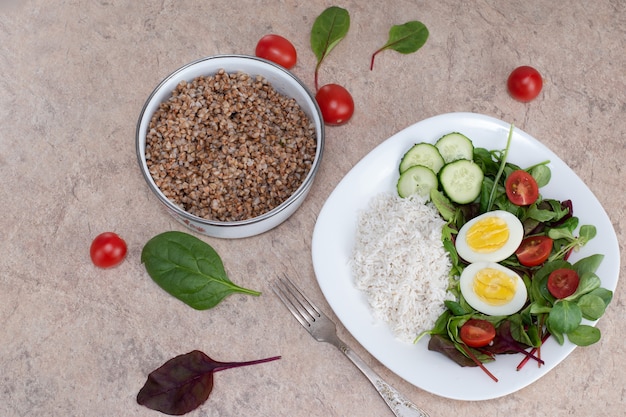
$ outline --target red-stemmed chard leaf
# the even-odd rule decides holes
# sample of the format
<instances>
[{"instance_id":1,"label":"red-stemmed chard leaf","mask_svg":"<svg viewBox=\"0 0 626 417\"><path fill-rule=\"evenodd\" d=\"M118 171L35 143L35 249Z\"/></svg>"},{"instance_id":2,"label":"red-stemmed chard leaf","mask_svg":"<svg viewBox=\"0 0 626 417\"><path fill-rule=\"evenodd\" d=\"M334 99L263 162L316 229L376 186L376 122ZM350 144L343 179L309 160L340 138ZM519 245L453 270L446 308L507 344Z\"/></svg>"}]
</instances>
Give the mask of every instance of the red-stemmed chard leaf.
<instances>
[{"instance_id":1,"label":"red-stemmed chard leaf","mask_svg":"<svg viewBox=\"0 0 626 417\"><path fill-rule=\"evenodd\" d=\"M468 346L464 344L460 345L465 352L468 356L477 366L481 368L481 370L489 376L494 382L498 382L498 378L489 371L484 365L476 356Z\"/></svg>"},{"instance_id":2,"label":"red-stemmed chard leaf","mask_svg":"<svg viewBox=\"0 0 626 417\"><path fill-rule=\"evenodd\" d=\"M540 361L541 357L541 345L538 347L531 348L530 355L526 355L523 360L519 363L517 367L517 371L520 371L523 367L530 359L535 357L539 359ZM549 332L546 332L543 336L541 340L541 344L545 343L548 338L549 338L550 334ZM538 366L542 365L543 361L539 362L538 360Z\"/></svg>"},{"instance_id":3,"label":"red-stemmed chard leaf","mask_svg":"<svg viewBox=\"0 0 626 417\"><path fill-rule=\"evenodd\" d=\"M482 350L495 354L521 353L529 358L534 360L541 364L545 362L532 353L527 351L528 346L524 345L513 338L511 331L511 322L508 320L504 320L497 329L497 334L492 344L486 347L482 348Z\"/></svg>"},{"instance_id":4,"label":"red-stemmed chard leaf","mask_svg":"<svg viewBox=\"0 0 626 417\"><path fill-rule=\"evenodd\" d=\"M197 408L207 400L213 388L213 373L227 369L263 363L280 359L280 356L272 357L264 359L244 362L221 362L213 360L201 351L195 350L173 358L154 371L150 373L145 384L137 395L137 402L151 409L170 415L183 415Z\"/></svg>"},{"instance_id":5,"label":"red-stemmed chard leaf","mask_svg":"<svg viewBox=\"0 0 626 417\"><path fill-rule=\"evenodd\" d=\"M373 70L375 57L379 53L387 49L391 49L403 54L408 54L418 51L426 42L429 35L429 31L423 23L418 21L410 21L401 25L396 25L392 26L389 32L389 39L385 45L373 53L371 59L370 70Z\"/></svg>"},{"instance_id":6,"label":"red-stemmed chard leaf","mask_svg":"<svg viewBox=\"0 0 626 417\"><path fill-rule=\"evenodd\" d=\"M310 39L311 47L317 59L314 76L315 90L319 90L318 77L319 69L324 59L330 52L346 35L350 26L350 17L348 11L339 7L333 6L324 10L316 19L312 27Z\"/></svg>"}]
</instances>

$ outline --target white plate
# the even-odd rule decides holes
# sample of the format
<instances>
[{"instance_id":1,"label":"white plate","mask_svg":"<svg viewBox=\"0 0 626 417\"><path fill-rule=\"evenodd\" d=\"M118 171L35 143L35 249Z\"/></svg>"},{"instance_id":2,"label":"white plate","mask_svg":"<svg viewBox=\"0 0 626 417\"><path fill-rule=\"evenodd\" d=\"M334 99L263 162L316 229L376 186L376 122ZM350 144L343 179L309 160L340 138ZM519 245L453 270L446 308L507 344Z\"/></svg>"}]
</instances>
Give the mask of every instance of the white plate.
<instances>
[{"instance_id":1,"label":"white plate","mask_svg":"<svg viewBox=\"0 0 626 417\"><path fill-rule=\"evenodd\" d=\"M367 208L372 197L383 191L394 191L398 176L397 167L404 152L417 142L433 142L448 132L458 131L468 136L476 146L488 149L505 149L510 124L487 116L468 113L449 113L423 120L392 136L363 158L341 181L326 202L320 213L314 230L312 242L312 256L315 273L321 289L330 305L343 324L365 349L392 371L415 386L439 396L461 400L483 400L496 398L515 392L542 377L570 354L576 346L566 341L563 346L557 344L553 338L548 339L541 352L546 364L540 368L529 362L521 371L515 371L522 355L501 355L486 367L500 380L496 383L478 368L462 368L439 353L427 351L428 337L423 338L418 344L407 344L396 339L385 323L377 322L373 316L364 294L355 287L349 264L353 247L358 213ZM571 257L571 261L597 253L605 254L605 258L597 272L604 288L614 291L617 284L619 272L619 249L616 234L606 213L597 199L577 175L549 149L528 134L516 129L513 135L508 160L524 168L549 159L552 176L551 182L540 190L544 197L573 201L574 213L580 220L580 224L594 224L598 235L580 251Z\"/></svg>"}]
</instances>

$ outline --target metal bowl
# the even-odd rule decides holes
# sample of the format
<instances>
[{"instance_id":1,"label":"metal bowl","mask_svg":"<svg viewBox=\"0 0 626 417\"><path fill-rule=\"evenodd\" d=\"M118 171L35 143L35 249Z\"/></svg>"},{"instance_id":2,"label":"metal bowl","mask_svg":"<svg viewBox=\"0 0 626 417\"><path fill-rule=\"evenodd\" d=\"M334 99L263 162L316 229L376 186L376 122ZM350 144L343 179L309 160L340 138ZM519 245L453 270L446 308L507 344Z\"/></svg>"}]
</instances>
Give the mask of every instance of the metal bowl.
<instances>
[{"instance_id":1,"label":"metal bowl","mask_svg":"<svg viewBox=\"0 0 626 417\"><path fill-rule=\"evenodd\" d=\"M301 81L284 68L266 60L251 56L241 55L218 55L197 60L188 64L173 72L156 87L147 100L142 110L138 121L136 133L136 151L141 171L150 189L173 217L195 232L209 236L221 238L242 238L261 234L280 225L298 209L305 199L311 187L321 162L324 145L324 125L320 110L313 96ZM159 188L149 171L146 159L146 137L151 119L161 103L171 97L172 92L181 81L191 81L199 77L217 73L221 68L229 73L240 72L253 76L259 75L265 78L275 90L286 96L294 98L315 126L316 142L316 151L310 170L299 187L284 201L276 207L256 217L239 221L221 221L211 220L191 214L169 200Z\"/></svg>"}]
</instances>

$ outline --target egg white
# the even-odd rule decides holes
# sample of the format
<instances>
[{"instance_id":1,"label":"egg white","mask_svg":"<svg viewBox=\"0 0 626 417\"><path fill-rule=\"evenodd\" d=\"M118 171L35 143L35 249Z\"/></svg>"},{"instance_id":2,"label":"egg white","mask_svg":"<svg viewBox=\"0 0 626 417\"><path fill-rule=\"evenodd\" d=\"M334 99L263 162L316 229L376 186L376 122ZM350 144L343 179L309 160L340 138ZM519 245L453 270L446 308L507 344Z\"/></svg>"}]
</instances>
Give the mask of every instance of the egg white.
<instances>
[{"instance_id":1,"label":"egg white","mask_svg":"<svg viewBox=\"0 0 626 417\"><path fill-rule=\"evenodd\" d=\"M523 238L524 232L522 223L515 215L509 212L501 210L495 210L480 215L472 219L462 226L456 238L456 249L459 256L468 262L499 262L511 256L518 248ZM483 253L477 252L467 245L466 238L468 231L473 225L488 217L497 217L505 221L509 230L509 236L507 241L501 248L489 253Z\"/></svg>"},{"instance_id":2,"label":"egg white","mask_svg":"<svg viewBox=\"0 0 626 417\"><path fill-rule=\"evenodd\" d=\"M519 311L525 305L527 298L527 289L521 277L516 273L510 269L496 263L490 262L477 262L469 265L465 268L461 275L459 283L461 293L467 302L471 307L484 314L493 316L506 315L510 315ZM501 271L516 281L516 291L513 299L506 304L497 306L486 303L474 292L473 286L474 276L481 270L487 268L492 268Z\"/></svg>"}]
</instances>

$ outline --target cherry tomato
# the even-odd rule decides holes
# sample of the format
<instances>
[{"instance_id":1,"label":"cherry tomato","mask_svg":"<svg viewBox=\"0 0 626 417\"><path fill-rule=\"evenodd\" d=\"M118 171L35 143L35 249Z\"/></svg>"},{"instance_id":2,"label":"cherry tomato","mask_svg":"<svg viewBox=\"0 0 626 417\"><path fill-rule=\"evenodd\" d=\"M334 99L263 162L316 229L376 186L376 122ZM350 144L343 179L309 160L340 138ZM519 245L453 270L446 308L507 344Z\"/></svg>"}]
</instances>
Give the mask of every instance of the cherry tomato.
<instances>
[{"instance_id":1,"label":"cherry tomato","mask_svg":"<svg viewBox=\"0 0 626 417\"><path fill-rule=\"evenodd\" d=\"M337 84L328 84L321 87L318 91L315 98L319 106L325 123L329 125L340 125L346 123L352 117L354 110L354 102L352 97L348 91L343 87Z\"/></svg>"},{"instance_id":2,"label":"cherry tomato","mask_svg":"<svg viewBox=\"0 0 626 417\"><path fill-rule=\"evenodd\" d=\"M470 319L461 326L459 335L461 339L467 346L474 347L483 347L492 342L496 334L496 330L493 324L488 321L480 319Z\"/></svg>"},{"instance_id":3,"label":"cherry tomato","mask_svg":"<svg viewBox=\"0 0 626 417\"><path fill-rule=\"evenodd\" d=\"M512 71L508 78L507 83L508 90L511 96L515 99L522 102L529 102L538 96L542 89L543 83L541 75L535 68L528 66L520 66Z\"/></svg>"},{"instance_id":4,"label":"cherry tomato","mask_svg":"<svg viewBox=\"0 0 626 417\"><path fill-rule=\"evenodd\" d=\"M532 267L543 264L548 258L552 250L553 244L553 240L547 236L530 236L523 240L515 253L520 263L525 266Z\"/></svg>"},{"instance_id":5,"label":"cherry tomato","mask_svg":"<svg viewBox=\"0 0 626 417\"><path fill-rule=\"evenodd\" d=\"M97 236L93 241L90 248L90 254L92 261L97 267L104 268L110 268L119 265L125 258L127 251L127 246L124 240L116 234L112 232L106 232Z\"/></svg>"},{"instance_id":6,"label":"cherry tomato","mask_svg":"<svg viewBox=\"0 0 626 417\"><path fill-rule=\"evenodd\" d=\"M289 69L295 66L297 59L296 49L290 41L280 35L270 34L261 38L257 44L255 53L257 57L263 58Z\"/></svg>"},{"instance_id":7,"label":"cherry tomato","mask_svg":"<svg viewBox=\"0 0 626 417\"><path fill-rule=\"evenodd\" d=\"M505 188L507 196L512 203L520 206L524 206L532 204L537 200L539 195L538 184L531 174L523 170L515 170L507 178L505 184Z\"/></svg>"},{"instance_id":8,"label":"cherry tomato","mask_svg":"<svg viewBox=\"0 0 626 417\"><path fill-rule=\"evenodd\" d=\"M567 268L554 270L548 277L547 286L548 290L555 298L560 299L570 296L575 292L579 284L579 277L575 270Z\"/></svg>"}]
</instances>

